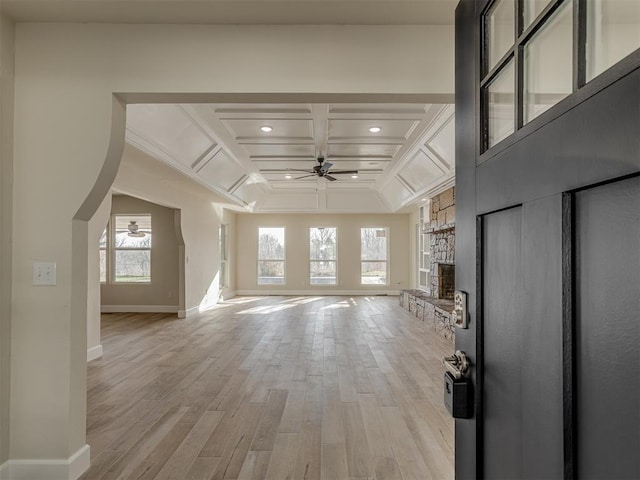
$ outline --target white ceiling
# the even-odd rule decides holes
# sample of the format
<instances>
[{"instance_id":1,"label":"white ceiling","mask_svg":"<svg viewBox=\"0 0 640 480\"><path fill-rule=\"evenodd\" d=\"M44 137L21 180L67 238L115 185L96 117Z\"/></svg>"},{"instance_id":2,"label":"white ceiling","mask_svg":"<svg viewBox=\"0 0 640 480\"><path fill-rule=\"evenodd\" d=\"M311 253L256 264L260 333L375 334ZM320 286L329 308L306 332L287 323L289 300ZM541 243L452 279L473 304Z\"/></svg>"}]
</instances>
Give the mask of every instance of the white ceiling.
<instances>
[{"instance_id":1,"label":"white ceiling","mask_svg":"<svg viewBox=\"0 0 640 480\"><path fill-rule=\"evenodd\" d=\"M454 10L458 0L245 0L2 0L2 11L17 21L60 22L144 23L201 24L267 25L305 25L451 25L454 21Z\"/></svg>"},{"instance_id":2,"label":"white ceiling","mask_svg":"<svg viewBox=\"0 0 640 480\"><path fill-rule=\"evenodd\" d=\"M367 213L396 212L452 185L454 170L454 114L452 105L398 104L198 104L194 105L152 104L129 105L127 111L127 142L173 167L227 198L231 203L254 212L334 212ZM358 177L336 173L333 181L299 172L315 167L317 156L322 156L334 165L329 170L358 170ZM260 126L271 126L272 132L261 131ZM368 130L375 126L381 129L378 134Z\"/></svg>"},{"instance_id":3,"label":"white ceiling","mask_svg":"<svg viewBox=\"0 0 640 480\"><path fill-rule=\"evenodd\" d=\"M453 106L416 104L329 104L307 103L283 104L248 104L199 104L195 105L155 104L128 105L127 142L169 165L224 197L239 208L257 212L398 212L454 184L454 137ZM19 22L63 22L273 25L453 25L456 0L0 0L1 12ZM359 170L358 179L352 179L350 175L335 175L339 180L331 182L321 178L284 179L288 169L308 169L314 167L316 157L322 155L334 165L333 169ZM258 129L269 124L274 130L267 135ZM368 131L369 126L378 126L383 129L376 135ZM295 102L314 101L302 98Z\"/></svg>"}]
</instances>

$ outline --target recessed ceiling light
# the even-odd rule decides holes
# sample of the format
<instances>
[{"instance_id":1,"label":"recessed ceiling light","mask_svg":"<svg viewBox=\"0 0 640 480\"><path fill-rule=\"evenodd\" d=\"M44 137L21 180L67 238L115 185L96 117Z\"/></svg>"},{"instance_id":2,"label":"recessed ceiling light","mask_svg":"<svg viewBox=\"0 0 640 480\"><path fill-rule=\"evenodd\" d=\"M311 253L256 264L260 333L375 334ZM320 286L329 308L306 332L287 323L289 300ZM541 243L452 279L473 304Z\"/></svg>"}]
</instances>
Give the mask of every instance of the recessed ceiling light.
<instances>
[{"instance_id":1,"label":"recessed ceiling light","mask_svg":"<svg viewBox=\"0 0 640 480\"><path fill-rule=\"evenodd\" d=\"M357 179L358 177L358 175L356 174L354 174L352 175L351 176L352 179Z\"/></svg>"},{"instance_id":2,"label":"recessed ceiling light","mask_svg":"<svg viewBox=\"0 0 640 480\"><path fill-rule=\"evenodd\" d=\"M423 202L427 200L426 198L422 198L421 201Z\"/></svg>"},{"instance_id":3,"label":"recessed ceiling light","mask_svg":"<svg viewBox=\"0 0 640 480\"><path fill-rule=\"evenodd\" d=\"M267 133L272 131L274 129L270 126L266 125L260 127L260 130Z\"/></svg>"},{"instance_id":4,"label":"recessed ceiling light","mask_svg":"<svg viewBox=\"0 0 640 480\"><path fill-rule=\"evenodd\" d=\"M374 166L380 164L377 162L368 162L368 164Z\"/></svg>"},{"instance_id":5,"label":"recessed ceiling light","mask_svg":"<svg viewBox=\"0 0 640 480\"><path fill-rule=\"evenodd\" d=\"M290 174L286 174L285 177L287 179L291 179L292 177L292 175Z\"/></svg>"},{"instance_id":6,"label":"recessed ceiling light","mask_svg":"<svg viewBox=\"0 0 640 480\"><path fill-rule=\"evenodd\" d=\"M372 133L377 133L381 131L381 127L375 126L373 126L369 128L369 131Z\"/></svg>"}]
</instances>

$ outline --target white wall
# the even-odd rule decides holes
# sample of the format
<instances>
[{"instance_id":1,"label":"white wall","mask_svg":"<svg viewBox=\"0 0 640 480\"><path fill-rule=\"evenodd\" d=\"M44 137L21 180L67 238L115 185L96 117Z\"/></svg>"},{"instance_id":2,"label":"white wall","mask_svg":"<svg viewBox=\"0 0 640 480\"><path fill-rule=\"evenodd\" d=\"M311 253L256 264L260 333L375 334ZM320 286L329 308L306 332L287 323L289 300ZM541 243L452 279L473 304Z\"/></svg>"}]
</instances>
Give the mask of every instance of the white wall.
<instances>
[{"instance_id":1,"label":"white wall","mask_svg":"<svg viewBox=\"0 0 640 480\"><path fill-rule=\"evenodd\" d=\"M108 222L111 210L111 194L107 195L95 214L89 222L88 245L94 247L88 249L88 278L87 301L87 360L92 360L102 356L102 351L100 325L100 272L99 263L97 260L97 246L101 236Z\"/></svg>"},{"instance_id":2,"label":"white wall","mask_svg":"<svg viewBox=\"0 0 640 480\"><path fill-rule=\"evenodd\" d=\"M117 177L113 187L116 191L137 197L151 202L180 210L181 222L181 231L184 242L184 294L184 311L193 313L216 304L220 295L231 296L235 290L235 277L233 265L233 257L230 258L231 272L229 286L221 292L218 285L220 259L218 241L219 227L221 223L229 224L229 241L232 246L235 240L235 213L223 208L223 200L217 195L135 148L127 145L125 150ZM110 300L104 297L103 304Z\"/></svg>"},{"instance_id":3,"label":"white wall","mask_svg":"<svg viewBox=\"0 0 640 480\"><path fill-rule=\"evenodd\" d=\"M0 467L9 457L9 404L11 344L11 310L12 288L11 280L12 262L11 244L12 238L11 224L12 217L13 143L13 105L14 71L13 53L14 43L13 39L14 31L13 24L4 17L0 17Z\"/></svg>"},{"instance_id":4,"label":"white wall","mask_svg":"<svg viewBox=\"0 0 640 480\"><path fill-rule=\"evenodd\" d=\"M73 459L65 474L73 478L89 458L85 446L88 265L88 223L109 191L121 157L125 120L123 105L114 99L113 93L124 92L119 98L132 100L144 97L125 92L150 92L145 101L281 101L293 98L305 101L304 93L317 93L317 101L369 101L374 98L396 101L402 98L428 102L436 100L450 101L453 91L453 27L385 26L246 27L82 24L19 24L16 28L16 61L14 115L13 233L20 232L20 241L13 244L12 286L13 290L12 332L10 458L35 460L52 469L49 459ZM186 306L212 301L212 289L198 288L211 281L215 260L203 270L186 270ZM31 286L33 261L57 262L57 286L48 287ZM198 228L198 219L183 217L183 223ZM193 248L206 248L192 241ZM292 98L285 93L302 94Z\"/></svg>"},{"instance_id":5,"label":"white wall","mask_svg":"<svg viewBox=\"0 0 640 480\"><path fill-rule=\"evenodd\" d=\"M250 294L262 293L299 294L311 293L316 294L363 293L397 293L399 289L408 288L410 280L409 250L410 234L409 215L405 214L332 214L239 214L237 224L237 247L238 251L237 268L239 293ZM389 261L388 265L389 286L360 285L360 227L389 227ZM309 227L337 227L337 250L338 285L332 286L309 285ZM286 285L257 285L258 227L285 227Z\"/></svg>"}]
</instances>

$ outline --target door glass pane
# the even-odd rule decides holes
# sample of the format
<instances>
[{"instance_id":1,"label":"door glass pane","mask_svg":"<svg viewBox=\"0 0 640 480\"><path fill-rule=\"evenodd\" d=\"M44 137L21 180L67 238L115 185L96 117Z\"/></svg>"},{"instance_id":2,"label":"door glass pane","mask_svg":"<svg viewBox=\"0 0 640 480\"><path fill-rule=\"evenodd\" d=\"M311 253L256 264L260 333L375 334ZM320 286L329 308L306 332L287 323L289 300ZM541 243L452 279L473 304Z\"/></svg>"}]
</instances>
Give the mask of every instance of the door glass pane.
<instances>
[{"instance_id":1,"label":"door glass pane","mask_svg":"<svg viewBox=\"0 0 640 480\"><path fill-rule=\"evenodd\" d=\"M550 0L526 0L523 4L523 21L524 19L523 31L527 29L550 2Z\"/></svg>"},{"instance_id":2,"label":"door glass pane","mask_svg":"<svg viewBox=\"0 0 640 480\"><path fill-rule=\"evenodd\" d=\"M492 146L514 132L515 124L515 71L513 59L498 75L494 81L488 86L488 147Z\"/></svg>"},{"instance_id":3,"label":"door glass pane","mask_svg":"<svg viewBox=\"0 0 640 480\"><path fill-rule=\"evenodd\" d=\"M640 47L640 0L590 0L587 5L588 26L587 33L587 81L592 79Z\"/></svg>"},{"instance_id":4,"label":"door glass pane","mask_svg":"<svg viewBox=\"0 0 640 480\"><path fill-rule=\"evenodd\" d=\"M515 0L497 0L494 5L489 11L486 17L488 52L488 70L490 71L497 63L515 43Z\"/></svg>"},{"instance_id":5,"label":"door glass pane","mask_svg":"<svg viewBox=\"0 0 640 480\"><path fill-rule=\"evenodd\" d=\"M572 92L573 78L572 68L573 60L573 51L572 2L566 1L524 48L524 122L527 123L557 103Z\"/></svg>"}]
</instances>

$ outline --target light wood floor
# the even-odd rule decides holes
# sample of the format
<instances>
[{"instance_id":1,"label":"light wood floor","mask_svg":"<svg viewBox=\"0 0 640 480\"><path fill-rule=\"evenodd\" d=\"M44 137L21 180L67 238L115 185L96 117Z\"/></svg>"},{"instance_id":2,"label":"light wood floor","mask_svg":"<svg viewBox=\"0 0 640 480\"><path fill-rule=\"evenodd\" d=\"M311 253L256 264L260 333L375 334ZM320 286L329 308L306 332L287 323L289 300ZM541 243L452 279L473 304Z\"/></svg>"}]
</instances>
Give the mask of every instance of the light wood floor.
<instances>
[{"instance_id":1,"label":"light wood floor","mask_svg":"<svg viewBox=\"0 0 640 480\"><path fill-rule=\"evenodd\" d=\"M393 479L416 480L453 478L453 422L442 404L442 356L453 352L453 345L398 306L397 297L237 297L197 317L179 320L167 314L107 314L102 317L103 358L88 364L88 439L93 464L82 480L133 479L309 479Z\"/></svg>"}]
</instances>

